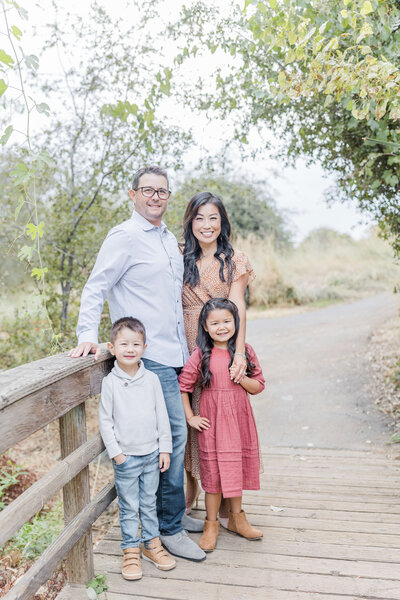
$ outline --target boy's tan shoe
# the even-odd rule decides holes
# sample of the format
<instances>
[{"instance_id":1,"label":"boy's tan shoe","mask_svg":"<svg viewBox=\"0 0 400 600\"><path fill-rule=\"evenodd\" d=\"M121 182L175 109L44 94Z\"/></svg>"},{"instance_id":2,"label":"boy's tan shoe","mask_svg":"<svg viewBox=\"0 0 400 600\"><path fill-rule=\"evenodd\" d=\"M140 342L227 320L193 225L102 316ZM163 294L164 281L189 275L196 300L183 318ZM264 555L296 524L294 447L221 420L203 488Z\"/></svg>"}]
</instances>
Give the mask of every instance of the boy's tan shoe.
<instances>
[{"instance_id":1,"label":"boy's tan shoe","mask_svg":"<svg viewBox=\"0 0 400 600\"><path fill-rule=\"evenodd\" d=\"M122 575L126 580L136 580L141 578L142 574L140 552L140 547L132 547L130 548L123 549L124 557L123 556Z\"/></svg>"},{"instance_id":2,"label":"boy's tan shoe","mask_svg":"<svg viewBox=\"0 0 400 600\"><path fill-rule=\"evenodd\" d=\"M235 513L229 512L229 516L228 525L227 529L232 532L237 534L249 540L260 540L263 536L263 532L260 530L253 527L248 521L245 513L242 509L240 513Z\"/></svg>"},{"instance_id":3,"label":"boy's tan shoe","mask_svg":"<svg viewBox=\"0 0 400 600\"><path fill-rule=\"evenodd\" d=\"M219 527L219 521L209 521L205 518L204 525L204 531L199 543L200 548L207 552L211 552L215 549L218 535Z\"/></svg>"},{"instance_id":4,"label":"boy's tan shoe","mask_svg":"<svg viewBox=\"0 0 400 600\"><path fill-rule=\"evenodd\" d=\"M176 566L176 562L165 549L162 545L159 537L158 537L151 540L148 544L149 548L143 547L142 554L144 559L149 561L153 563L158 569L167 571L172 569Z\"/></svg>"}]
</instances>

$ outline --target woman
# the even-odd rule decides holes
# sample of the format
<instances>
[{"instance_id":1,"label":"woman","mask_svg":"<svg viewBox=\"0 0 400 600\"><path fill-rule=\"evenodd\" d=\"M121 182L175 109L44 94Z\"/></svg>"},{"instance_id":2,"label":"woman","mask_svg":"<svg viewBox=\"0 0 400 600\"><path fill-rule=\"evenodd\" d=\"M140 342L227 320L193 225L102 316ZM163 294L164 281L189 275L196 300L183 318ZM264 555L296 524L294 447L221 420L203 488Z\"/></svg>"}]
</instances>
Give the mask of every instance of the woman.
<instances>
[{"instance_id":1,"label":"woman","mask_svg":"<svg viewBox=\"0 0 400 600\"><path fill-rule=\"evenodd\" d=\"M232 379L238 383L246 371L245 344L246 320L245 290L248 284L254 277L254 273L247 257L244 253L233 249L230 240L231 228L225 207L219 197L209 192L202 192L195 195L188 203L184 217L183 232L185 243L183 254L184 258L184 272L182 300L186 335L190 354L195 349L198 323L198 318L203 304L211 298L222 297L228 298L235 303L239 311L240 325L233 365ZM200 469L196 429L189 428L185 459L185 467L187 476L186 511L188 514L201 491L197 481L200 477ZM199 404L201 389L198 385L192 395L192 408L195 415L199 415ZM222 525L227 526L226 506L221 506L220 521Z\"/></svg>"}]
</instances>

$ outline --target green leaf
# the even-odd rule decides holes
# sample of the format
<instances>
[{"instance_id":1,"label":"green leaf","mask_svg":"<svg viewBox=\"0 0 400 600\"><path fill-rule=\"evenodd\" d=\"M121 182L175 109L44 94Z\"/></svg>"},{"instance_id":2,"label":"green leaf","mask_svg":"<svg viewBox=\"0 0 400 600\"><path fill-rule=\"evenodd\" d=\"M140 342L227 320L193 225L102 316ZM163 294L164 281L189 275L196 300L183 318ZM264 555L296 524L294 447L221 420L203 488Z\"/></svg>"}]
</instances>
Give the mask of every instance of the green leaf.
<instances>
[{"instance_id":1,"label":"green leaf","mask_svg":"<svg viewBox=\"0 0 400 600\"><path fill-rule=\"evenodd\" d=\"M8 87L4 79L0 79L0 97L2 96Z\"/></svg>"},{"instance_id":2,"label":"green leaf","mask_svg":"<svg viewBox=\"0 0 400 600\"><path fill-rule=\"evenodd\" d=\"M18 254L19 259L22 261L22 260L26 260L30 261L32 258L33 253L35 248L35 246L28 246L24 245L20 250Z\"/></svg>"},{"instance_id":3,"label":"green leaf","mask_svg":"<svg viewBox=\"0 0 400 600\"><path fill-rule=\"evenodd\" d=\"M15 216L15 221L17 221L19 214L21 209L24 204L24 199L21 197L19 201L18 205L15 210L15 213L14 218Z\"/></svg>"},{"instance_id":4,"label":"green leaf","mask_svg":"<svg viewBox=\"0 0 400 600\"><path fill-rule=\"evenodd\" d=\"M389 113L389 117L394 120L396 120L400 119L400 106L392 106L392 107Z\"/></svg>"},{"instance_id":5,"label":"green leaf","mask_svg":"<svg viewBox=\"0 0 400 600\"><path fill-rule=\"evenodd\" d=\"M347 18L348 16L348 11L346 10L341 10L340 13L343 18Z\"/></svg>"},{"instance_id":6,"label":"green leaf","mask_svg":"<svg viewBox=\"0 0 400 600\"><path fill-rule=\"evenodd\" d=\"M18 27L14 26L12 26L11 29L12 34L19 40L20 40L22 36L22 32Z\"/></svg>"},{"instance_id":7,"label":"green leaf","mask_svg":"<svg viewBox=\"0 0 400 600\"><path fill-rule=\"evenodd\" d=\"M44 233L44 229L45 225L43 221L41 221L38 226L37 229L39 237L42 238Z\"/></svg>"},{"instance_id":8,"label":"green leaf","mask_svg":"<svg viewBox=\"0 0 400 600\"><path fill-rule=\"evenodd\" d=\"M14 64L14 59L4 51L5 50L0 49L0 61L10 67Z\"/></svg>"},{"instance_id":9,"label":"green leaf","mask_svg":"<svg viewBox=\"0 0 400 600\"><path fill-rule=\"evenodd\" d=\"M43 113L47 115L45 116L49 116L50 114L50 107L45 103L39 103L41 104L36 104L36 108L39 113Z\"/></svg>"},{"instance_id":10,"label":"green leaf","mask_svg":"<svg viewBox=\"0 0 400 600\"><path fill-rule=\"evenodd\" d=\"M88 587L90 588L86 588L86 592L89 599L90 600L95 600L97 599L97 595L95 591L92 587Z\"/></svg>"},{"instance_id":11,"label":"green leaf","mask_svg":"<svg viewBox=\"0 0 400 600\"><path fill-rule=\"evenodd\" d=\"M275 9L277 5L277 0L269 0L269 2L271 9Z\"/></svg>"},{"instance_id":12,"label":"green leaf","mask_svg":"<svg viewBox=\"0 0 400 600\"><path fill-rule=\"evenodd\" d=\"M278 77L278 81L281 88L284 87L286 87L286 75L284 71L280 71Z\"/></svg>"},{"instance_id":13,"label":"green leaf","mask_svg":"<svg viewBox=\"0 0 400 600\"><path fill-rule=\"evenodd\" d=\"M319 33L322 35L325 31L326 28L329 23L329 21L325 21L319 28Z\"/></svg>"},{"instance_id":14,"label":"green leaf","mask_svg":"<svg viewBox=\"0 0 400 600\"><path fill-rule=\"evenodd\" d=\"M360 12L361 16L365 17L367 15L372 12L373 12L373 9L370 1L368 0L366 0L363 5Z\"/></svg>"},{"instance_id":15,"label":"green leaf","mask_svg":"<svg viewBox=\"0 0 400 600\"><path fill-rule=\"evenodd\" d=\"M28 18L28 11L24 8L15 2L13 2L13 4L17 10L21 18L25 19L26 21Z\"/></svg>"},{"instance_id":16,"label":"green leaf","mask_svg":"<svg viewBox=\"0 0 400 600\"><path fill-rule=\"evenodd\" d=\"M48 268L46 267L45 267L42 269L36 267L32 269L31 273L31 277L33 277L38 281L43 281L44 279L45 274L48 272Z\"/></svg>"},{"instance_id":17,"label":"green leaf","mask_svg":"<svg viewBox=\"0 0 400 600\"><path fill-rule=\"evenodd\" d=\"M10 124L6 129L4 133L0 139L0 144L4 146L8 141L13 131L13 128Z\"/></svg>"},{"instance_id":18,"label":"green leaf","mask_svg":"<svg viewBox=\"0 0 400 600\"><path fill-rule=\"evenodd\" d=\"M10 176L14 179L14 185L17 186L26 184L29 181L30 177L29 169L27 167L24 163L18 163L14 170L10 172Z\"/></svg>"},{"instance_id":19,"label":"green leaf","mask_svg":"<svg viewBox=\"0 0 400 600\"><path fill-rule=\"evenodd\" d=\"M357 38L357 42L358 44L361 40L370 35L372 35L373 31L371 25L366 20L363 25Z\"/></svg>"},{"instance_id":20,"label":"green leaf","mask_svg":"<svg viewBox=\"0 0 400 600\"><path fill-rule=\"evenodd\" d=\"M37 158L38 161L43 163L50 167L54 166L53 165L53 161L50 156L47 150L43 149L40 153Z\"/></svg>"},{"instance_id":21,"label":"green leaf","mask_svg":"<svg viewBox=\"0 0 400 600\"><path fill-rule=\"evenodd\" d=\"M32 240L35 240L37 235L38 229L38 228L35 224L31 223L28 223L26 226L26 235L31 237Z\"/></svg>"},{"instance_id":22,"label":"green leaf","mask_svg":"<svg viewBox=\"0 0 400 600\"><path fill-rule=\"evenodd\" d=\"M388 99L386 99L381 102L377 104L375 111L375 116L376 120L380 120L385 114L388 101Z\"/></svg>"},{"instance_id":23,"label":"green leaf","mask_svg":"<svg viewBox=\"0 0 400 600\"><path fill-rule=\"evenodd\" d=\"M39 65L39 60L37 56L35 55L29 55L24 57L25 62L28 68L33 69L31 70L35 71L38 69Z\"/></svg>"}]
</instances>

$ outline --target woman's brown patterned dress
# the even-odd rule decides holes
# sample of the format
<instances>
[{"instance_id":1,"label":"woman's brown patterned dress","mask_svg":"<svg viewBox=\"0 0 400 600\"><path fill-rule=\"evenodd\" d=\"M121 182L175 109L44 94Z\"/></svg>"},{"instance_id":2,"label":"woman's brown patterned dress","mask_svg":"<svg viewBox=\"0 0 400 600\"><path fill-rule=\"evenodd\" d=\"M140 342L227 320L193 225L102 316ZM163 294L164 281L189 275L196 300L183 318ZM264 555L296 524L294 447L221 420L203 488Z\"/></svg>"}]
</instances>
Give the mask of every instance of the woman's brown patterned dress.
<instances>
[{"instance_id":1,"label":"woman's brown patterned dress","mask_svg":"<svg viewBox=\"0 0 400 600\"><path fill-rule=\"evenodd\" d=\"M200 278L200 283L194 288L190 288L188 285L184 284L182 292L182 300L185 330L189 351L191 354L196 346L195 342L197 334L198 320L201 309L205 302L212 298L228 298L230 291L230 283L220 281L219 272L220 264L218 260L214 259L210 266L202 274ZM190 472L195 478L200 479L200 468L196 428L188 427L188 441L186 446L185 461L185 469ZM241 276L247 273L249 274L249 282L253 280L255 276L250 263L245 253L235 250L233 258L235 265L235 269L233 277L233 281L237 281ZM192 396L192 408L195 415L199 415L199 404L201 392L201 388L198 384L194 390ZM225 278L227 281L227 270L225 269Z\"/></svg>"}]
</instances>

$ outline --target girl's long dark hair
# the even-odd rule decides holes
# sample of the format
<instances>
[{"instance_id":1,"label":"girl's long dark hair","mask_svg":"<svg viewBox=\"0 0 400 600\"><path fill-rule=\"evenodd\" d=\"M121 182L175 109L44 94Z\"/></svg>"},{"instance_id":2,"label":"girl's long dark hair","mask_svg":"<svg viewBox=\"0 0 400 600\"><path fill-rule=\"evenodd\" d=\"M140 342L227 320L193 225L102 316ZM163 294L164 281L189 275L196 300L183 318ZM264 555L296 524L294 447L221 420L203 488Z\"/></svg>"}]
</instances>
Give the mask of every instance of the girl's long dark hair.
<instances>
[{"instance_id":1,"label":"girl's long dark hair","mask_svg":"<svg viewBox=\"0 0 400 600\"><path fill-rule=\"evenodd\" d=\"M199 242L192 232L192 223L197 214L200 207L209 203L215 205L218 209L221 219L221 232L217 239L217 250L214 255L220 263L219 276L221 281L225 282L224 267L227 266L227 271L228 283L232 282L235 266L233 259L234 251L230 241L231 233L231 227L227 213L223 203L219 197L209 192L202 192L195 195L189 202L185 210L183 227L184 247L183 255L184 265L184 274L183 281L193 288L199 283L200 278L196 262L201 257L201 248Z\"/></svg>"},{"instance_id":2,"label":"girl's long dark hair","mask_svg":"<svg viewBox=\"0 0 400 600\"><path fill-rule=\"evenodd\" d=\"M228 310L232 315L234 319L235 331L233 335L228 342L228 349L230 356L229 368L232 364L236 348L236 342L239 329L240 320L237 307L231 300L224 298L214 298L206 302L203 306L199 316L196 344L202 354L200 367L201 383L202 387L209 387L211 382L212 374L209 367L210 358L214 343L208 332L205 329L207 319L210 312L214 310L223 309ZM247 371L247 375L251 376L256 365L250 362L246 348Z\"/></svg>"}]
</instances>

